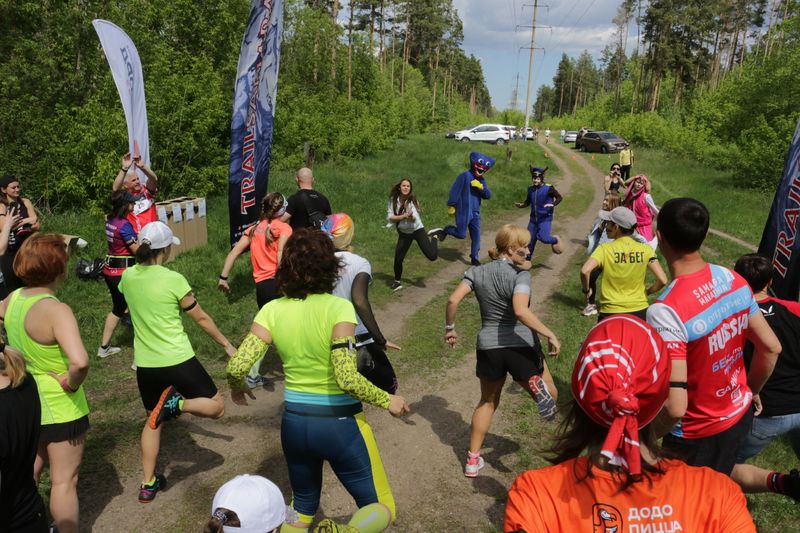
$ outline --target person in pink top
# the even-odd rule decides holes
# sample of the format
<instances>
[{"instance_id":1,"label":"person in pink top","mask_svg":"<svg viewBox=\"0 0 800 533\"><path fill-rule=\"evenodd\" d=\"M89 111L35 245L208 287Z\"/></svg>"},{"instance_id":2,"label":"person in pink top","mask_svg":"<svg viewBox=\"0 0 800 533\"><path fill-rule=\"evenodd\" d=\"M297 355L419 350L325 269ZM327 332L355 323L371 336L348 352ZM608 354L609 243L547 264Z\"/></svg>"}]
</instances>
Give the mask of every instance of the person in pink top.
<instances>
[{"instance_id":1,"label":"person in pink top","mask_svg":"<svg viewBox=\"0 0 800 533\"><path fill-rule=\"evenodd\" d=\"M256 301L259 309L270 301L279 297L277 286L277 274L284 247L292 232L291 226L280 220L287 208L287 199L279 192L273 192L263 197L259 223L249 228L227 255L218 283L218 288L225 293L230 292L228 277L235 261L243 252L250 251L253 274L256 286ZM262 385L266 382L259 372L260 360L255 363L246 379L252 389Z\"/></svg>"},{"instance_id":2,"label":"person in pink top","mask_svg":"<svg viewBox=\"0 0 800 533\"><path fill-rule=\"evenodd\" d=\"M627 184L627 188L623 202L623 206L632 210L636 216L637 222L637 231L648 243L655 250L658 243L653 230L653 221L658 214L659 210L654 201L650 193L651 189L651 184L647 177L643 175L636 175Z\"/></svg>"}]
</instances>

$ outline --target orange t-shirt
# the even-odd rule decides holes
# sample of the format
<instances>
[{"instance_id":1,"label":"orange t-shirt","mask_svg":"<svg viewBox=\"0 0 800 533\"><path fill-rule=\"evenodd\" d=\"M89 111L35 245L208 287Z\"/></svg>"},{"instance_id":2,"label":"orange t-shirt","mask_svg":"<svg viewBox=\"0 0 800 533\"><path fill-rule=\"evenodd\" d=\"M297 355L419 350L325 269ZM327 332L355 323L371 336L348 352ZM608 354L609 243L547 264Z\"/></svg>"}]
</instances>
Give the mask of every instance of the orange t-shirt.
<instances>
[{"instance_id":1,"label":"orange t-shirt","mask_svg":"<svg viewBox=\"0 0 800 533\"><path fill-rule=\"evenodd\" d=\"M278 252L279 240L284 235L288 238L292 233L292 227L276 218L271 220L263 220L245 232L245 236L250 239L250 253L255 283L276 277L278 266ZM267 239L267 231L271 236L270 240Z\"/></svg>"},{"instance_id":2,"label":"orange t-shirt","mask_svg":"<svg viewBox=\"0 0 800 533\"><path fill-rule=\"evenodd\" d=\"M505 514L504 533L523 532L531 533L562 532L621 533L667 531L744 533L755 533L756 529L746 506L746 500L740 488L729 477L705 467L693 467L676 460L661 460L660 465L666 472L662 475L652 475L652 484L645 479L623 492L618 491L623 480L619 475L596 468L592 468L592 477L584 477L589 462L585 456L546 468L528 471L518 476L509 492Z\"/></svg>"}]
</instances>

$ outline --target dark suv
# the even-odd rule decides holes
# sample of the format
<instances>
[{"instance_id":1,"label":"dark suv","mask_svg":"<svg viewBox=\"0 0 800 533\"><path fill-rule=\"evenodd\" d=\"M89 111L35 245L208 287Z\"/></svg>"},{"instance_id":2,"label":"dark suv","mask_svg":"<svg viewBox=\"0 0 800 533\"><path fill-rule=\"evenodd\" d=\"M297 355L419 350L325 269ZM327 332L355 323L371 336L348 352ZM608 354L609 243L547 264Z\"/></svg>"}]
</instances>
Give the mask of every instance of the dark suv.
<instances>
[{"instance_id":1,"label":"dark suv","mask_svg":"<svg viewBox=\"0 0 800 533\"><path fill-rule=\"evenodd\" d=\"M583 151L597 151L603 153L616 152L622 150L628 142L611 132L603 131L590 131L581 136L576 142L576 147Z\"/></svg>"}]
</instances>

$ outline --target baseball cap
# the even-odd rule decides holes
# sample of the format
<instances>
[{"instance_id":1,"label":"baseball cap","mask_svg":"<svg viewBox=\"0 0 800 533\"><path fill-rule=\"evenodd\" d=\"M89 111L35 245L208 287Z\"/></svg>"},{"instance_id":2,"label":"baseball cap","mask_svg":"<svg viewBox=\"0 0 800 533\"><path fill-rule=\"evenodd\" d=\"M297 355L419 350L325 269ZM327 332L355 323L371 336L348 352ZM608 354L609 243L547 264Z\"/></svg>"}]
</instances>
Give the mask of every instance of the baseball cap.
<instances>
[{"instance_id":1,"label":"baseball cap","mask_svg":"<svg viewBox=\"0 0 800 533\"><path fill-rule=\"evenodd\" d=\"M601 454L609 458L611 464L622 466L631 474L639 474L641 470L641 461L637 431L652 422L662 407L669 393L669 379L671 364L664 341L655 329L646 322L632 315L620 314L607 317L590 330L580 349L572 374L571 387L575 399L582 410L597 424L610 429L601 449Z\"/></svg>"},{"instance_id":2,"label":"baseball cap","mask_svg":"<svg viewBox=\"0 0 800 533\"><path fill-rule=\"evenodd\" d=\"M354 233L354 224L352 218L345 213L335 213L328 216L323 224L321 229L332 239L334 246L337 250L344 250L349 246L352 241Z\"/></svg>"},{"instance_id":3,"label":"baseball cap","mask_svg":"<svg viewBox=\"0 0 800 533\"><path fill-rule=\"evenodd\" d=\"M147 242L151 249L160 249L165 248L171 245L181 245L180 239L174 236L172 231L167 225L160 221L155 221L149 223L143 227L138 236L138 243L141 245Z\"/></svg>"},{"instance_id":4,"label":"baseball cap","mask_svg":"<svg viewBox=\"0 0 800 533\"><path fill-rule=\"evenodd\" d=\"M115 210L120 208L124 205L137 202L137 200L133 195L126 191L121 191L121 194L116 194L112 196L112 206Z\"/></svg>"},{"instance_id":5,"label":"baseball cap","mask_svg":"<svg viewBox=\"0 0 800 533\"><path fill-rule=\"evenodd\" d=\"M236 512L240 522L240 527L231 527L223 525L223 532L228 533L263 533L271 531L280 526L284 522L286 515L286 507L282 493L273 482L261 476L244 474L237 476L220 487L214 497L211 510L212 516L220 507Z\"/></svg>"},{"instance_id":6,"label":"baseball cap","mask_svg":"<svg viewBox=\"0 0 800 533\"><path fill-rule=\"evenodd\" d=\"M610 221L625 229L633 229L637 224L637 220L635 214L628 208L620 206L610 211L600 210L598 214L598 217L606 221Z\"/></svg>"}]
</instances>

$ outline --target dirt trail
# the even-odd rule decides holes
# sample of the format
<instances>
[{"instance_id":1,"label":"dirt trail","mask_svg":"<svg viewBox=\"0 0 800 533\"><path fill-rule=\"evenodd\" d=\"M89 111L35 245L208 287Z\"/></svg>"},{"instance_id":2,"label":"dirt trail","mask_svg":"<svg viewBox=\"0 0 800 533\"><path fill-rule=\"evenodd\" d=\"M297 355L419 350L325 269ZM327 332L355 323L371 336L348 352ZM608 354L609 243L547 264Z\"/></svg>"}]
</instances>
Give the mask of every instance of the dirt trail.
<instances>
[{"instance_id":1,"label":"dirt trail","mask_svg":"<svg viewBox=\"0 0 800 533\"><path fill-rule=\"evenodd\" d=\"M396 420L380 410L368 407L367 417L373 428L397 504L398 518L393 530L407 532L456 531L478 531L501 524L506 491L515 477L517 443L503 435L512 421L504 417L502 404L482 453L487 464L476 479L465 478L462 472L471 414L478 397L478 385L474 373L474 355L468 355L463 363L442 373L433 380L402 373L399 377L402 392L413 409L405 420ZM160 463L165 464L170 486L152 505L144 506L136 502L137 477L119 480L111 467L106 492L92 501L82 500L82 530L109 531L196 531L209 511L210 498L217 486L237 473L258 473L273 479L288 496L290 490L279 440L282 383L276 384L272 392L258 392L258 399L246 408L227 402L226 416L217 422L186 417L172 424L165 433ZM547 245L538 244L534 258L533 281L533 310L538 312L558 285L573 256L584 252L582 243L602 198L602 180L591 179L595 198L585 213L573 218L555 216L554 230L565 242L566 253L554 256ZM425 281L425 288L408 286L375 313L388 339L399 339L406 330L406 320L435 297L445 292L467 267L458 260ZM343 518L352 514L355 505L327 467L319 516ZM576 177L567 173L561 157L568 157L568 148L555 144L547 146L553 160L566 174L556 183L566 202ZM484 232L481 247L483 256L493 243L495 232ZM577 159L588 177L594 171L587 162ZM513 222L527 226L527 210ZM458 244L466 257L469 241ZM392 352L391 357L401 359L403 352ZM186 522L187 512L198 519Z\"/></svg>"}]
</instances>

